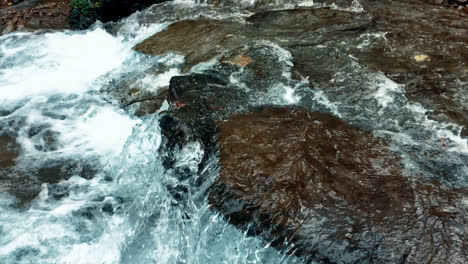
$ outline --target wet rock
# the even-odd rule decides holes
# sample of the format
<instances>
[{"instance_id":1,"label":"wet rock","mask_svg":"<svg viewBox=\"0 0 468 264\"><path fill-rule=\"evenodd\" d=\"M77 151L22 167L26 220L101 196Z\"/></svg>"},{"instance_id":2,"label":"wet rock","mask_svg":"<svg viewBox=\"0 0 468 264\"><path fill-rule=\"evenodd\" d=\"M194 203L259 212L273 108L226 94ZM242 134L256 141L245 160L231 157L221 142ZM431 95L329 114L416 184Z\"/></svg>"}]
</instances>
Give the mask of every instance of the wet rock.
<instances>
[{"instance_id":1,"label":"wet rock","mask_svg":"<svg viewBox=\"0 0 468 264\"><path fill-rule=\"evenodd\" d=\"M423 98L432 98L423 89L434 89L434 100L441 100L444 89L461 90L457 77L463 82L464 63L445 52L447 60L429 49L455 47L457 56L464 57L464 17L457 20L450 10L428 8L415 1L361 1L367 9L365 14L326 9L265 11L251 16L245 24L230 21L192 20L173 23L168 29L137 45L135 49L152 55L173 51L184 53L189 68L200 62L212 60L215 64L214 71L172 78L169 92L170 109L161 119L160 125L164 136L164 149L170 151L164 158L164 164L170 171L178 161L175 153L191 142L200 142L205 153L195 178L202 180L209 158L217 154L219 131L221 174L211 189L210 204L233 223L251 234L259 234L276 247L301 256L308 260L319 260L330 263L383 263L466 262L466 232L461 228L466 222L466 190L448 188L439 183L403 173L398 156L387 150L387 143L332 116L294 108L268 108L254 112L250 100L261 101L262 97L249 97L248 89L266 90L275 82L262 82L263 77L269 78L279 64L267 56L256 56L247 52L253 43L267 40L276 44L292 54L296 79L309 78L309 85L347 97L360 92L359 87L379 80L362 78L379 71L406 85L409 96L415 83ZM428 18L432 15L449 28L449 34L436 39L429 29L436 26ZM177 201L181 200L190 189L182 185L167 187ZM445 105L451 104L451 114L463 116L466 111L453 111L464 104L448 96ZM247 56L253 60L245 65L231 62L241 56ZM229 82L234 75L245 86L243 90ZM448 64L454 75L438 79ZM411 34L416 34L423 45L415 49ZM413 57L424 53L429 57L417 62ZM188 173L181 170L178 178L185 182ZM353 108L361 103L357 100L343 107ZM366 38L380 38L366 46ZM412 14L394 14L402 10L411 10ZM438 85L449 80L450 88ZM376 108L366 108L366 112L378 112ZM344 80L338 88L335 78ZM371 92L365 100L377 96ZM443 42L431 46L434 40ZM378 35L389 30L389 35ZM231 117L240 113L250 114ZM446 16L454 19L446 22ZM243 71L233 75L241 67Z\"/></svg>"},{"instance_id":2,"label":"wet rock","mask_svg":"<svg viewBox=\"0 0 468 264\"><path fill-rule=\"evenodd\" d=\"M465 102L468 95L465 87L468 80L467 68L462 58L468 58L468 52L464 43L468 42L468 19L466 15L443 8L437 8L411 1L394 1L390 6L383 1L375 2L367 1L363 3L376 19L375 30L379 32L388 32L381 43L375 44L367 49L357 49L352 52L359 62L372 68L383 72L394 81L405 85L406 95L410 100L420 103L426 108L433 111L430 117L440 122L452 122L464 125L468 123L468 113ZM423 61L409 60L413 55L428 55ZM407 20L408 16L403 10L411 10L412 21Z\"/></svg>"},{"instance_id":3,"label":"wet rock","mask_svg":"<svg viewBox=\"0 0 468 264\"><path fill-rule=\"evenodd\" d=\"M68 179L73 176L79 176L86 179L90 179L94 177L99 170L99 162L88 159L79 160L75 159L50 159L43 162L39 162L32 160L25 160L26 166L23 163L21 169L10 170L7 175L4 175L1 179L5 185L8 192L16 197L18 201L18 206L25 206L40 194L42 184L48 184L51 189L51 196L55 199L59 199L69 194L65 190L61 190L60 186L55 185L61 182ZM31 162L30 166L26 165Z\"/></svg>"},{"instance_id":4,"label":"wet rock","mask_svg":"<svg viewBox=\"0 0 468 264\"><path fill-rule=\"evenodd\" d=\"M223 60L224 63L229 63L243 67L244 67L250 64L255 61L253 59L247 56L243 55L237 55L237 56L229 58Z\"/></svg>"},{"instance_id":5,"label":"wet rock","mask_svg":"<svg viewBox=\"0 0 468 264\"><path fill-rule=\"evenodd\" d=\"M71 4L73 8L69 20L70 26L74 29L85 29L89 27L98 20L102 22L116 21L117 20L128 16L135 12L143 9L155 4L166 2L168 0L100 0L93 2L81 1L72 1Z\"/></svg>"},{"instance_id":6,"label":"wet rock","mask_svg":"<svg viewBox=\"0 0 468 264\"><path fill-rule=\"evenodd\" d=\"M231 51L227 52L221 56L217 69L236 81L241 85L253 90L268 93L270 88L280 83L287 84L289 80L287 76L293 66L291 60L290 54L286 51L277 46L268 43L264 44L250 43L249 44Z\"/></svg>"},{"instance_id":7,"label":"wet rock","mask_svg":"<svg viewBox=\"0 0 468 264\"><path fill-rule=\"evenodd\" d=\"M143 9L152 5L162 3L169 0L102 0L99 8L97 11L99 18L102 22L114 21L130 15L135 12Z\"/></svg>"},{"instance_id":8,"label":"wet rock","mask_svg":"<svg viewBox=\"0 0 468 264\"><path fill-rule=\"evenodd\" d=\"M224 122L219 122L220 163L222 167L218 178L211 188L209 200L214 210L220 211L232 223L252 233L261 235L274 246L301 256L310 261L323 261L327 263L415 263L438 262L463 263L468 260L468 256L463 249L468 235L462 227L467 221L465 200L468 196L467 190L454 190L446 189L436 182L424 182L406 177L401 170L399 158L387 150L385 142L346 124L338 118L325 114L309 112L303 109L287 107L283 108L266 108L244 115L237 115Z\"/></svg>"},{"instance_id":9,"label":"wet rock","mask_svg":"<svg viewBox=\"0 0 468 264\"><path fill-rule=\"evenodd\" d=\"M288 50L294 58L293 76L299 80L307 77L310 87L325 89L336 90L335 82L337 73L346 72L351 69L349 58L353 59L362 67L383 72L394 81L405 85L406 96L412 101L420 103L426 108L433 111L430 117L438 121L453 122L463 125L468 123L467 109L464 102L468 96L463 88L468 81L466 65L460 59L468 56L466 48L463 43L467 42L468 22L467 17L446 9L432 8L413 1L400 1L391 3L384 1L359 1L366 8L366 13L356 13L325 9L309 10L305 9L270 11L258 12L247 19L255 30L254 39L269 40ZM414 17L415 21L407 21L408 16ZM412 10L410 16L404 10Z\"/></svg>"},{"instance_id":10,"label":"wet rock","mask_svg":"<svg viewBox=\"0 0 468 264\"><path fill-rule=\"evenodd\" d=\"M15 28L15 26L13 22L13 21L9 21L4 29L3 28L2 35L10 34L8 33L12 32Z\"/></svg>"},{"instance_id":11,"label":"wet rock","mask_svg":"<svg viewBox=\"0 0 468 264\"><path fill-rule=\"evenodd\" d=\"M246 44L266 40L281 43L281 47L298 47L316 45L320 39L314 39L311 43L311 39L317 35L314 31L319 30L323 33L349 29L363 26L369 23L367 15L358 16L350 12L325 9L298 9L296 10L272 11L261 12L253 15L246 20L250 23L245 24L229 21L205 20L185 20L172 24L165 30L160 32L136 45L133 49L147 54L160 55L171 51L183 54L189 67L202 62L208 61L225 52L239 48Z\"/></svg>"},{"instance_id":12,"label":"wet rock","mask_svg":"<svg viewBox=\"0 0 468 264\"><path fill-rule=\"evenodd\" d=\"M215 126L215 121L225 119L233 114L243 112L262 101L274 103L259 97L268 97L269 89L276 84L288 81L288 78L284 77L291 67L290 63L278 50L274 45L264 44L249 44L223 54L213 66L201 71L183 76L176 76L171 79L167 97L170 107L167 113L171 119L179 120L175 123L183 123L180 127L189 138L182 140L181 144L195 139L202 138L203 131L204 123L208 126ZM243 58L250 64L243 66L231 62L237 58ZM172 133L163 133L170 136L178 134L176 131ZM208 132L212 134L211 127ZM204 144L206 140L201 140ZM163 129L167 126L163 125Z\"/></svg>"},{"instance_id":13,"label":"wet rock","mask_svg":"<svg viewBox=\"0 0 468 264\"><path fill-rule=\"evenodd\" d=\"M219 56L219 62L202 72L172 78L168 92L169 110L161 117L160 124L163 136L163 162L165 167L173 172L176 180L166 187L177 203L182 203L192 188L205 188L207 177L217 170L210 162L220 151L220 176L210 188L209 199L213 209L222 213L232 223L253 235L260 235L275 247L298 255L309 261L316 260L332 263L363 263L370 262L393 263L421 263L431 259L463 263L466 258L462 249L467 236L466 232L458 228L466 222L466 190L450 189L435 181L427 181L405 174L398 156L388 150L386 142L347 124L333 116L292 107L275 108L267 107L258 111L251 100L262 101L257 94L276 81L277 73L267 74L283 66L273 55L277 51L264 46L247 45ZM177 167L177 153L194 142L202 148L203 154L196 172ZM229 61L239 56L252 57L252 62L245 66L233 64ZM272 82L251 78L251 73L263 68L268 73L263 77ZM233 72L241 83L249 83L250 90L238 87L239 83L230 81ZM269 63L259 63L266 57ZM443 225L449 232L441 231Z\"/></svg>"},{"instance_id":14,"label":"wet rock","mask_svg":"<svg viewBox=\"0 0 468 264\"><path fill-rule=\"evenodd\" d=\"M26 0L2 10L0 10L0 29L2 30L2 34L7 34L15 30L27 30L50 29L64 29L68 28L68 20L70 9L69 4L67 0L50 0L38 1Z\"/></svg>"},{"instance_id":15,"label":"wet rock","mask_svg":"<svg viewBox=\"0 0 468 264\"><path fill-rule=\"evenodd\" d=\"M90 158L78 160L76 159L69 159L53 158L45 160L37 160L32 157L25 157L19 161L21 146L16 141L16 133L0 127L0 190L5 191L17 198L19 207L27 204L39 194L42 183L54 184L68 179L72 176L76 175L86 179L91 179L98 172L100 165L97 159ZM47 152L55 150L55 142L48 142L48 137L54 137L53 133L44 126L32 127L28 132L28 136L33 137L39 137L43 139L43 145L38 145L34 147L38 150Z\"/></svg>"},{"instance_id":16,"label":"wet rock","mask_svg":"<svg viewBox=\"0 0 468 264\"><path fill-rule=\"evenodd\" d=\"M461 132L460 136L466 138L468 138L468 128L466 127L464 127Z\"/></svg>"},{"instance_id":17,"label":"wet rock","mask_svg":"<svg viewBox=\"0 0 468 264\"><path fill-rule=\"evenodd\" d=\"M258 12L247 19L247 25L229 21L194 20L176 22L163 31L137 45L135 49L148 54L161 54L172 51L184 54L189 68L198 63L215 58L227 50L235 49L249 43L267 40L278 44L289 51L294 57L293 76L298 79L308 78L311 87L337 89L329 82L334 82L337 72L349 71L350 65L349 58L356 58L359 64L372 70L381 71L393 80L406 86L406 95L410 100L420 103L426 108L434 112L429 116L438 121L453 122L463 125L468 122L467 111L464 102L467 96L463 84L468 82L466 66L461 58L467 57L465 45L468 21L466 17L446 9L431 8L415 1L391 1L360 1L366 9L366 13L357 13L326 9L301 9ZM365 38L370 38L372 45L364 46ZM417 62L418 55L428 56ZM414 21L408 21L408 16L415 17ZM412 15L406 14L404 10L411 10ZM379 37L382 32L387 33Z\"/></svg>"},{"instance_id":18,"label":"wet rock","mask_svg":"<svg viewBox=\"0 0 468 264\"><path fill-rule=\"evenodd\" d=\"M226 86L228 81L218 76L214 76L199 74L195 74L187 76L178 76L171 79L169 91L167 98L171 105L170 112L162 117L160 123L162 135L165 135L165 151L169 150L170 153L180 148L187 143L195 141L202 143L205 153L201 166L202 167L209 157L215 153L217 144L216 137L216 128L215 121L228 115L232 112L241 111L247 103L247 98L243 97L241 91ZM171 167L175 162L175 157L169 155L165 161L165 167ZM183 107L178 106L177 102L185 103Z\"/></svg>"},{"instance_id":19,"label":"wet rock","mask_svg":"<svg viewBox=\"0 0 468 264\"><path fill-rule=\"evenodd\" d=\"M5 32L4 34L11 32L12 27L9 25L10 21L17 20L13 22L16 29L23 30L52 29L87 29L98 20L105 22L114 21L127 16L137 11L154 4L165 2L167 0L140 0L134 1L130 0L100 0L96 1L76 0L71 1L65 0L26 0L19 3L11 3L11 5L6 5L2 11L0 8L0 32Z\"/></svg>"},{"instance_id":20,"label":"wet rock","mask_svg":"<svg viewBox=\"0 0 468 264\"><path fill-rule=\"evenodd\" d=\"M219 55L224 52L241 46L253 39L246 36L253 33L249 28L236 23L223 21L201 20L186 20L172 24L165 30L145 40L134 47L135 50L148 54L155 55L160 55L169 52L178 52L184 55L186 62L190 67L201 62L207 61Z\"/></svg>"},{"instance_id":21,"label":"wet rock","mask_svg":"<svg viewBox=\"0 0 468 264\"><path fill-rule=\"evenodd\" d=\"M246 89L242 89L230 83L229 76L241 68L243 73L251 72L248 68L255 64L254 62L244 67L225 62L220 62L212 69L208 69L202 73L194 73L184 76L176 76L171 79L167 99L169 103L169 109L160 117L160 125L163 136L163 145L161 152L164 167L173 172L174 180L170 185L166 186L168 190L177 202L183 202L192 185L199 188L203 184L207 185L207 178L212 176L213 170L210 166L216 166L216 162L213 157L217 155L218 144L216 136L217 132L216 121L224 119L235 113L239 113L247 110L251 100ZM179 167L179 152L187 148L194 152L194 148L203 150L202 156L197 158L198 168ZM251 58L257 57L255 55L244 50L239 52ZM225 57L237 56L230 53ZM266 74L265 79L270 77Z\"/></svg>"},{"instance_id":22,"label":"wet rock","mask_svg":"<svg viewBox=\"0 0 468 264\"><path fill-rule=\"evenodd\" d=\"M143 83L141 80L146 78L148 79L155 78L159 75L163 74L167 74L167 67L163 65L157 65L158 70L154 71L151 69L144 73L133 73L123 74L99 90L99 93L104 100L116 106L124 109L138 116L143 116L157 112L161 107L165 100L167 95L168 87L153 86L147 82Z\"/></svg>"},{"instance_id":23,"label":"wet rock","mask_svg":"<svg viewBox=\"0 0 468 264\"><path fill-rule=\"evenodd\" d=\"M1 132L0 135L0 168L4 169L13 166L17 162L15 161L19 154L20 147L16 141L16 137L10 133L6 132Z\"/></svg>"}]
</instances>

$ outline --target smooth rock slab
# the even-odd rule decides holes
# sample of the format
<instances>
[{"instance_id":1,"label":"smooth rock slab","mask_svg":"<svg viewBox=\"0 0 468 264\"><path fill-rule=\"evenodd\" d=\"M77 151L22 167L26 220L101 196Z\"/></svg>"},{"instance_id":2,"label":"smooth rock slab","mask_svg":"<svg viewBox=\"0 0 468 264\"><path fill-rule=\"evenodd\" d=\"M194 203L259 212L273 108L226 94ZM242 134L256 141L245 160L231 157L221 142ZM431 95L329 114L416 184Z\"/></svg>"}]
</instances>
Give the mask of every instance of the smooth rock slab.
<instances>
[{"instance_id":1,"label":"smooth rock slab","mask_svg":"<svg viewBox=\"0 0 468 264\"><path fill-rule=\"evenodd\" d=\"M253 31L243 25L235 23L222 21L198 20L186 20L172 24L165 30L155 35L136 45L133 49L148 54L157 55L161 55L167 52L177 52L183 54L188 65L192 66L201 62L207 61L217 56L224 51L238 47L248 42L248 35L253 35Z\"/></svg>"},{"instance_id":2,"label":"smooth rock slab","mask_svg":"<svg viewBox=\"0 0 468 264\"><path fill-rule=\"evenodd\" d=\"M465 228L467 221L466 190L449 190L434 182L424 182L405 176L400 167L400 159L389 151L384 140L373 137L371 133L361 131L328 114L316 113L297 108L265 108L246 115L235 115L228 121L219 123L220 163L222 167L219 177L211 188L209 199L213 209L221 212L232 223L255 234L260 234L275 247L288 250L308 260L321 261L328 263L466 263L468 259L466 251L468 238Z\"/></svg>"}]
</instances>

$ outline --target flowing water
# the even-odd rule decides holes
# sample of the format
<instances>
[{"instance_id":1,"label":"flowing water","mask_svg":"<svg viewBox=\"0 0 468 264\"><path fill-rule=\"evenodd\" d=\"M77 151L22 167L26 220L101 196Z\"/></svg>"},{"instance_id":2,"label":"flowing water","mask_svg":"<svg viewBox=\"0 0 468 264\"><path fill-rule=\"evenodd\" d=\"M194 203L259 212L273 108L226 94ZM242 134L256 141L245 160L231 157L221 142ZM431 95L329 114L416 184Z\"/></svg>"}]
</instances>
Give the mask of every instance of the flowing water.
<instances>
[{"instance_id":1,"label":"flowing water","mask_svg":"<svg viewBox=\"0 0 468 264\"><path fill-rule=\"evenodd\" d=\"M196 17L201 13L219 19L240 20L251 11L229 8L215 11L203 5L177 1L172 4L181 10L171 18L155 19L151 11L136 14L116 24L104 25L97 23L90 30L28 33L13 33L0 37L0 143L8 150L0 163L0 263L300 263L301 259L278 252L259 238L250 236L226 222L221 216L210 210L205 193L217 175L216 157L212 157L206 168L207 181L195 188L190 188L185 202L176 201L166 188L175 181L172 170L164 170L159 149L162 141L157 114L138 117L116 105L111 95L99 92L110 85L128 80L153 93L168 86L170 78L182 72L183 57L179 55L148 56L131 50L134 45L178 20ZM291 72L292 54L273 43L266 42L284 62L284 80L272 85L264 101L277 104L299 104L311 109L333 113L347 121L392 140L392 148L404 157L408 170L422 171L433 178L442 178L451 186L467 186L467 141L460 137L460 125L429 120L424 107L407 99L404 92L405 87L394 82L380 72L372 71L357 62L351 55L343 58L346 67L335 73L333 85L306 90L307 81L292 81ZM201 144L195 142L178 151L177 166L196 174L203 155ZM385 40L385 32L377 34L362 34L359 38L362 49ZM357 0L342 6L338 0L331 8L362 12L362 7ZM321 7L325 5L316 1L299 1L293 6ZM431 153L431 158L410 154L416 151ZM211 67L209 63L196 66L193 71ZM253 1L241 1L244 6L254 5ZM351 96L345 89L355 89ZM267 7L275 1L265 1ZM237 82L235 73L230 80ZM154 75L154 68L161 69ZM145 17L153 17L152 23Z\"/></svg>"},{"instance_id":2,"label":"flowing water","mask_svg":"<svg viewBox=\"0 0 468 264\"><path fill-rule=\"evenodd\" d=\"M185 205L176 205L164 186L172 180L171 173L163 170L158 151L161 141L157 114L139 119L109 104L95 92L120 76L130 73L143 75L148 68L161 64L174 69L155 77L149 90L167 86L171 76L179 73L176 66L181 63L181 57L177 55L153 58L138 54L131 49L139 41L165 28L166 24L154 24L141 27L130 18L116 35L108 34L101 25L83 32L15 33L2 37L0 82L2 89L0 126L4 134L13 135L21 150L15 168L1 173L0 214L0 263L252 263L294 261L263 244L259 239L250 237L225 222L220 216L210 211L202 189L196 191ZM192 148L180 152L185 161L182 165L196 171L202 150L196 144ZM12 193L23 199L31 199L31 193L38 194L26 208L19 207Z\"/></svg>"}]
</instances>

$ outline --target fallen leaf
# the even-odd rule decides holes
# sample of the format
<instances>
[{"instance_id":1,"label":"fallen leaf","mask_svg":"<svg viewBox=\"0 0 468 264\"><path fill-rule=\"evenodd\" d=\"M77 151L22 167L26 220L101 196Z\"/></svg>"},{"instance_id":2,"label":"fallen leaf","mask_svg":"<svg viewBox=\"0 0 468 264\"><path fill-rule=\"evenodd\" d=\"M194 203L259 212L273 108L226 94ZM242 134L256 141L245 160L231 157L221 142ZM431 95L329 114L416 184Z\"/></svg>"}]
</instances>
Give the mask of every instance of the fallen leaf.
<instances>
[{"instance_id":1,"label":"fallen leaf","mask_svg":"<svg viewBox=\"0 0 468 264\"><path fill-rule=\"evenodd\" d=\"M251 57L243 55L238 55L232 59L227 61L226 62L243 67L244 67L250 64L254 61Z\"/></svg>"},{"instance_id":2,"label":"fallen leaf","mask_svg":"<svg viewBox=\"0 0 468 264\"><path fill-rule=\"evenodd\" d=\"M422 54L420 55L415 55L414 58L416 62L421 62L426 60L430 57L428 55Z\"/></svg>"}]
</instances>

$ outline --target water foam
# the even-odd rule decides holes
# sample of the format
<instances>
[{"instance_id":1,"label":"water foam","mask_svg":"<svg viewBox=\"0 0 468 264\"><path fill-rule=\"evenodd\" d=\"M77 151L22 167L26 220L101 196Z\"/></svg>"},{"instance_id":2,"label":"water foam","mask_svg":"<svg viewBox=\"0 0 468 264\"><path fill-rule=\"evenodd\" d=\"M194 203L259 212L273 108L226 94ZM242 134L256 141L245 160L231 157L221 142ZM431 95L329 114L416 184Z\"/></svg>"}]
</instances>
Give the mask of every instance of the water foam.
<instances>
[{"instance_id":1,"label":"water foam","mask_svg":"<svg viewBox=\"0 0 468 264\"><path fill-rule=\"evenodd\" d=\"M125 47L121 42L99 28L94 30L79 34L68 32L49 33L37 37L28 36L27 40L21 43L23 50L18 50L14 45L2 45L3 55L8 62L14 65L7 68L3 66L0 72L0 82L1 92L0 99L19 99L29 96L41 94L45 95L53 93L82 93L88 89L91 82L99 76L120 65L124 61L126 53L122 52ZM30 56L29 60L23 61L20 56ZM89 61L99 62L90 67ZM21 36L21 34L10 36L12 38Z\"/></svg>"},{"instance_id":2,"label":"water foam","mask_svg":"<svg viewBox=\"0 0 468 264\"><path fill-rule=\"evenodd\" d=\"M162 29L165 25L144 25L124 24L114 37L99 27L83 32L59 32L42 35L16 33L0 39L1 53L16 59L12 61L3 60L0 78L2 93L0 100L7 104L18 108L0 119L1 126L15 120L15 126L11 128L18 134L17 140L22 148L20 163L36 170L49 159L68 158L79 159L86 157L99 161L92 179L86 179L77 174L53 184L43 182L39 195L23 209L14 208L15 201L8 195L0 193L0 262L5 263L219 263L225 262L234 263L300 262L266 246L257 238L248 236L211 211L205 196L207 187L216 175L216 169L202 187L190 188L188 202L178 206L166 187L175 180L172 170L164 171L160 158L161 135L156 114L138 120L104 101L96 91L125 75L144 76L139 81L145 90L157 90L168 85L170 78L179 73L181 57L170 55L158 58L152 58L132 51L131 46L140 39ZM177 166L196 172L203 155L202 145L194 141L177 154ZM159 62L169 68L158 74L148 74ZM81 47L83 54L72 49ZM15 85L16 91L6 91ZM137 27L142 33L133 34ZM14 70L19 76L14 77Z\"/></svg>"}]
</instances>

